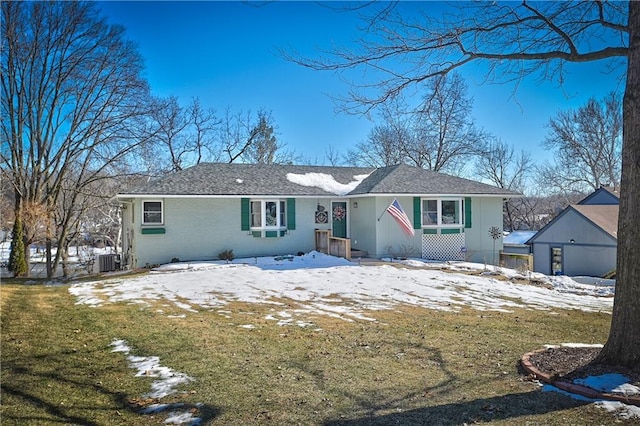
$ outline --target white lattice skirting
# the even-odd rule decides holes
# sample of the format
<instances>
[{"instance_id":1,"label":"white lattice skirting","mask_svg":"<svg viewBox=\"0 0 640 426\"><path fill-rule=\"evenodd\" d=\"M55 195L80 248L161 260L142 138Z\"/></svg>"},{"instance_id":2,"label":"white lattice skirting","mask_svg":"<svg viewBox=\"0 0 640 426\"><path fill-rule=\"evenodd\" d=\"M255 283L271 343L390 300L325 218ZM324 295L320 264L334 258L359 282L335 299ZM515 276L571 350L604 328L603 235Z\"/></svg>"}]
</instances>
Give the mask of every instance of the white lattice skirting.
<instances>
[{"instance_id":1,"label":"white lattice skirting","mask_svg":"<svg viewBox=\"0 0 640 426\"><path fill-rule=\"evenodd\" d=\"M464 232L459 234L424 234L422 237L422 257L426 259L433 260L447 261L454 260L465 260L465 254L464 250L465 244L465 236Z\"/></svg>"}]
</instances>

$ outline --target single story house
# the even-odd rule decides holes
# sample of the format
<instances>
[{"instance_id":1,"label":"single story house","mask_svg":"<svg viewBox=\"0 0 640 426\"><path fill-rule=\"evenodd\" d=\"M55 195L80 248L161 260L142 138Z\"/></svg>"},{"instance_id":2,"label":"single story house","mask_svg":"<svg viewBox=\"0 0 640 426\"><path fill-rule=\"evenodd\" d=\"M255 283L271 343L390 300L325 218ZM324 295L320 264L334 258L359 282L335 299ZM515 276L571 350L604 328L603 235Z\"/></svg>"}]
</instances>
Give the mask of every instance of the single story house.
<instances>
[{"instance_id":1,"label":"single story house","mask_svg":"<svg viewBox=\"0 0 640 426\"><path fill-rule=\"evenodd\" d=\"M618 220L619 206L619 196L617 192L609 188L601 187L575 205L570 205L555 218L533 236L527 243L531 246L534 259L534 271L550 275L587 276L603 276L616 268Z\"/></svg>"},{"instance_id":2,"label":"single story house","mask_svg":"<svg viewBox=\"0 0 640 426\"><path fill-rule=\"evenodd\" d=\"M295 254L315 250L327 235L364 256L376 257L402 256L441 260L461 260L486 261L502 248L501 240L495 243L487 231L492 227L502 228L503 200L522 194L474 181L405 165L371 168L282 165L202 163L117 195L122 211L123 266L132 268L164 263L178 259L182 261L216 259L224 250L232 250L236 257ZM396 201L401 210L397 219L389 212L398 213L397 207L389 208Z\"/></svg>"}]
</instances>

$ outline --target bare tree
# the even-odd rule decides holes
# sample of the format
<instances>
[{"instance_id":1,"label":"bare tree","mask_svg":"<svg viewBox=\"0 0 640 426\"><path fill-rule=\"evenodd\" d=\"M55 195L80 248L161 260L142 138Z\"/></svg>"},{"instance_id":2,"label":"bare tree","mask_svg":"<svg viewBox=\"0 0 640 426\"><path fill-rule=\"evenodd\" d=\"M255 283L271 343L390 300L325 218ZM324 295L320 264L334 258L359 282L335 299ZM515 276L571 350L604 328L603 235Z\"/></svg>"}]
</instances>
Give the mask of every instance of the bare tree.
<instances>
[{"instance_id":1,"label":"bare tree","mask_svg":"<svg viewBox=\"0 0 640 426\"><path fill-rule=\"evenodd\" d=\"M541 168L541 177L549 188L555 188L560 191L575 191L588 192L603 186L612 186L617 189L619 188L621 170L622 132L622 99L617 93L611 93L599 101L594 98L589 99L585 105L573 110L559 111L557 115L549 120L549 133L545 141L545 148L554 151L554 161L545 163Z\"/></svg>"},{"instance_id":2,"label":"bare tree","mask_svg":"<svg viewBox=\"0 0 640 426\"><path fill-rule=\"evenodd\" d=\"M216 117L214 109L205 109L198 98L193 98L186 107L180 104L177 97L171 96L167 98L155 98L150 118L149 130L152 134L153 146L141 155L149 164L149 168L157 173L174 172L213 158L216 147L215 134L217 126L222 122Z\"/></svg>"},{"instance_id":3,"label":"bare tree","mask_svg":"<svg viewBox=\"0 0 640 426\"><path fill-rule=\"evenodd\" d=\"M463 164L484 151L489 135L476 128L471 116L473 100L468 96L467 86L459 75L454 73L450 76L445 76L429 81L421 103L418 107L409 107L401 96L396 96L379 106L380 114L380 122L371 131L366 141L358 143L346 156L351 164L379 167L403 163L430 170L458 174Z\"/></svg>"},{"instance_id":4,"label":"bare tree","mask_svg":"<svg viewBox=\"0 0 640 426\"><path fill-rule=\"evenodd\" d=\"M369 3L375 8L373 14L365 17L365 29L355 50L336 49L317 59L305 59L294 53L282 52L285 57L304 66L319 70L344 71L355 69L372 71L358 75L372 76L373 81L362 79L353 83L350 95L341 105L345 111L366 112L403 91L428 79L444 75L471 62L479 62L488 66L487 81L494 82L518 82L531 76L561 83L568 77L563 66L568 62L581 63L607 59L614 70L626 70L625 94L623 100L623 141L616 294L609 337L597 360L601 363L635 367L640 364L640 292L640 226L637 216L640 207L640 73L640 2L622 2L581 1L573 2L506 3L502 2L463 2L458 10L440 14L438 18L414 12L403 17L403 4L390 11L388 4Z\"/></svg>"},{"instance_id":5,"label":"bare tree","mask_svg":"<svg viewBox=\"0 0 640 426\"><path fill-rule=\"evenodd\" d=\"M195 164L211 159L215 150L215 131L217 127L222 122L216 116L215 110L211 109L205 109L201 104L198 98L194 98L189 106L188 111L191 121L191 125L193 129L194 159Z\"/></svg>"},{"instance_id":6,"label":"bare tree","mask_svg":"<svg viewBox=\"0 0 640 426\"><path fill-rule=\"evenodd\" d=\"M459 169L461 164L484 152L489 135L477 128L471 117L473 101L469 96L467 87L459 74L454 73L429 80L429 86L422 105L417 112L416 123L416 135L406 151L408 156L412 163L419 167L439 172L452 172Z\"/></svg>"},{"instance_id":7,"label":"bare tree","mask_svg":"<svg viewBox=\"0 0 640 426\"><path fill-rule=\"evenodd\" d=\"M286 150L286 145L280 142L277 135L277 127L271 113L261 109L257 114L253 127L250 132L250 144L242 157L244 162L256 164L283 164L292 163L298 159L295 152Z\"/></svg>"},{"instance_id":8,"label":"bare tree","mask_svg":"<svg viewBox=\"0 0 640 426\"><path fill-rule=\"evenodd\" d=\"M217 159L231 163L240 161L249 163L276 164L292 163L299 160L295 153L285 150L285 145L280 143L277 139L276 134L277 129L271 113L262 109L255 115L250 112L232 114L228 108L219 128L217 138L218 148Z\"/></svg>"},{"instance_id":9,"label":"bare tree","mask_svg":"<svg viewBox=\"0 0 640 426\"><path fill-rule=\"evenodd\" d=\"M1 164L10 175L15 194L16 215L22 215L26 206L40 206L46 218L47 273L51 276L60 256L59 250L52 258L52 245L61 245L67 238L73 220L69 217L53 217L64 193L67 214L72 212L76 197L92 183L116 172L113 165L123 162L145 139L137 130L138 118L147 114L148 87L141 75L143 63L133 44L124 40L122 27L108 25L93 3L71 2L2 2L2 58L0 75L2 119L1 129L2 139ZM33 229L24 235L35 235Z\"/></svg>"},{"instance_id":10,"label":"bare tree","mask_svg":"<svg viewBox=\"0 0 640 426\"><path fill-rule=\"evenodd\" d=\"M229 107L223 119L217 118L215 110L203 108L198 98L194 98L188 106L183 107L175 96L155 99L148 130L154 144L141 153L141 157L152 174L158 174L178 171L205 161L220 161L270 164L277 163L290 163L297 160L296 153L285 150L285 145L278 140L277 127L270 112L261 108L257 113L232 113Z\"/></svg>"},{"instance_id":11,"label":"bare tree","mask_svg":"<svg viewBox=\"0 0 640 426\"><path fill-rule=\"evenodd\" d=\"M353 149L347 151L346 158L347 163L355 166L372 167L383 167L403 163L406 161L404 145L411 137L407 128L396 126L392 123L387 123L384 125L376 125L370 132L366 140L357 143Z\"/></svg>"},{"instance_id":12,"label":"bare tree","mask_svg":"<svg viewBox=\"0 0 640 426\"><path fill-rule=\"evenodd\" d=\"M366 140L358 142L353 149L348 150L345 159L348 164L356 166L373 167L384 167L407 162L407 148L412 145L414 136L412 116L410 109L401 97L397 97L382 105L379 109L376 123L369 133Z\"/></svg>"},{"instance_id":13,"label":"bare tree","mask_svg":"<svg viewBox=\"0 0 640 426\"><path fill-rule=\"evenodd\" d=\"M523 151L516 154L513 146L497 139L489 144L486 151L476 160L475 171L478 176L487 180L498 187L524 193L530 174L533 170L533 164L530 153ZM505 229L516 230L526 221L529 211L528 206L519 199L509 199L505 204L504 209Z\"/></svg>"},{"instance_id":14,"label":"bare tree","mask_svg":"<svg viewBox=\"0 0 640 426\"><path fill-rule=\"evenodd\" d=\"M327 163L331 166L338 166L342 164L344 160L342 159L340 154L338 150L332 145L329 145L325 150L325 157L326 163Z\"/></svg>"},{"instance_id":15,"label":"bare tree","mask_svg":"<svg viewBox=\"0 0 640 426\"><path fill-rule=\"evenodd\" d=\"M159 152L166 154L168 157L169 164L167 169L171 171L178 171L183 169L186 155L187 156L193 151L194 147L190 139L185 130L189 126L190 122L187 111L180 105L177 98L173 96L166 99L155 99L154 106L152 112L152 118L157 128L154 138ZM158 160L158 156L154 156L154 161Z\"/></svg>"}]
</instances>

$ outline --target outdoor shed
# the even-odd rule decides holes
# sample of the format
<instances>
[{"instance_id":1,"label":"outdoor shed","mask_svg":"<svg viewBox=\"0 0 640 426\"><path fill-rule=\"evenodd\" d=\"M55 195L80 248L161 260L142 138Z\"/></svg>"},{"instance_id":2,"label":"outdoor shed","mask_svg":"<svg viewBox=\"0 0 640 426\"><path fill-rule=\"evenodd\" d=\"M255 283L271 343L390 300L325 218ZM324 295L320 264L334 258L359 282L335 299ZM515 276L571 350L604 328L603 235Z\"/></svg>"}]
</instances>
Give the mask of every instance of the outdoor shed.
<instances>
[{"instance_id":1,"label":"outdoor shed","mask_svg":"<svg viewBox=\"0 0 640 426\"><path fill-rule=\"evenodd\" d=\"M526 243L531 245L534 258L534 271L546 274L576 276L602 276L614 270L616 266L617 246L618 217L619 207L617 203L611 203L617 199L614 193L606 189L602 188L583 199L579 204L569 206ZM605 202L608 204L595 204L595 202Z\"/></svg>"}]
</instances>

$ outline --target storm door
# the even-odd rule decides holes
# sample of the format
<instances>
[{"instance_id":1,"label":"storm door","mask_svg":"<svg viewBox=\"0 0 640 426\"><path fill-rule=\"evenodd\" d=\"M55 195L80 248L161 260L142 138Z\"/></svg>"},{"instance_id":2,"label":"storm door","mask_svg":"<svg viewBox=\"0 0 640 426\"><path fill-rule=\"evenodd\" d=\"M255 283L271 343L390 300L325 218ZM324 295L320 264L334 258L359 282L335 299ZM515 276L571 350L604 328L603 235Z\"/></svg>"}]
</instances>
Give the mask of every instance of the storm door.
<instances>
[{"instance_id":1,"label":"storm door","mask_svg":"<svg viewBox=\"0 0 640 426\"><path fill-rule=\"evenodd\" d=\"M332 202L332 233L334 237L347 238L347 202Z\"/></svg>"}]
</instances>

